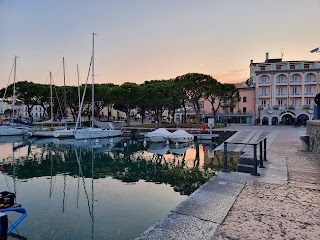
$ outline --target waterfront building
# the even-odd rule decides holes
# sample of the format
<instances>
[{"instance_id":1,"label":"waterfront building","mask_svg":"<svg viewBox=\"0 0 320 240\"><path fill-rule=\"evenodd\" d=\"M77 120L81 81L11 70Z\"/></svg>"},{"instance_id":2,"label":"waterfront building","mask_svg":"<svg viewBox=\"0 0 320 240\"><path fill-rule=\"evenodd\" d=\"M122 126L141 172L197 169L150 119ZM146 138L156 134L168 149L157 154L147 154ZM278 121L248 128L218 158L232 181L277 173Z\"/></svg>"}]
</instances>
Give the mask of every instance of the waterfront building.
<instances>
[{"instance_id":1,"label":"waterfront building","mask_svg":"<svg viewBox=\"0 0 320 240\"><path fill-rule=\"evenodd\" d=\"M10 119L12 115L12 99L10 98L5 98L4 100L0 99L0 118L3 119ZM17 119L25 120L29 120L29 115L27 109L27 107L21 100L17 99L14 105L15 117ZM43 116L44 112L43 107L39 105L34 105L31 111L32 117L33 115L34 120L40 120Z\"/></svg>"},{"instance_id":2,"label":"waterfront building","mask_svg":"<svg viewBox=\"0 0 320 240\"><path fill-rule=\"evenodd\" d=\"M254 124L254 110L255 88L252 86L246 84L246 82L241 82L239 83L235 83L236 88L238 89L240 98L238 102L236 101L229 101L221 102L217 114L217 121L221 123L228 122L240 124ZM208 100L204 100L204 111L207 118L213 118L212 104ZM218 102L214 102L214 108L218 107Z\"/></svg>"},{"instance_id":3,"label":"waterfront building","mask_svg":"<svg viewBox=\"0 0 320 240\"><path fill-rule=\"evenodd\" d=\"M319 83L320 61L283 61L282 58L270 59L268 53L266 53L266 57L264 62L254 62L251 59L250 68L250 80L255 89L255 117L257 124L267 125L292 124L292 122L296 120L303 124L305 121L313 118L314 106L314 97L319 91Z\"/></svg>"}]
</instances>

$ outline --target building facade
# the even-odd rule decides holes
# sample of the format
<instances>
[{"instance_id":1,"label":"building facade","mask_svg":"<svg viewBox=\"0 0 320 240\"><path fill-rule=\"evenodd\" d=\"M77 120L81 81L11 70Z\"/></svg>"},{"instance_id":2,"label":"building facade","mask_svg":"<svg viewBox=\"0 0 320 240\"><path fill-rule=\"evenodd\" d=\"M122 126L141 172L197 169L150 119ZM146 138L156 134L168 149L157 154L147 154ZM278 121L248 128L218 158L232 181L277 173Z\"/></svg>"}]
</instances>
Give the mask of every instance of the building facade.
<instances>
[{"instance_id":1,"label":"building facade","mask_svg":"<svg viewBox=\"0 0 320 240\"><path fill-rule=\"evenodd\" d=\"M218 109L217 118L218 122L222 123L227 121L228 122L240 124L254 124L254 114L255 106L254 108L255 88L252 86L248 86L245 81L240 83L236 83L235 85L239 92L240 97L239 102L231 102L229 101L220 103L220 108ZM204 110L206 117L213 117L212 105L208 100L204 100ZM218 108L217 107L219 103L215 101L214 108Z\"/></svg>"},{"instance_id":2,"label":"building facade","mask_svg":"<svg viewBox=\"0 0 320 240\"><path fill-rule=\"evenodd\" d=\"M12 116L12 102L11 98L6 98L8 99L0 99L0 119L10 119ZM16 119L27 120L29 120L29 115L27 110L27 106L21 101L20 100L16 100L14 107L15 114L14 114ZM31 111L31 115L32 115L34 120L38 120L42 119L44 112L44 111L43 107L39 105L34 105Z\"/></svg>"},{"instance_id":3,"label":"building facade","mask_svg":"<svg viewBox=\"0 0 320 240\"><path fill-rule=\"evenodd\" d=\"M303 124L306 120L310 120L313 118L314 108L314 97L319 91L319 83L320 61L284 61L280 58L274 59L270 59L267 52L265 62L254 63L251 59L250 68L250 79L252 84L255 88L255 113L254 117L257 124L268 125L285 125L292 124L293 121L297 121Z\"/></svg>"}]
</instances>

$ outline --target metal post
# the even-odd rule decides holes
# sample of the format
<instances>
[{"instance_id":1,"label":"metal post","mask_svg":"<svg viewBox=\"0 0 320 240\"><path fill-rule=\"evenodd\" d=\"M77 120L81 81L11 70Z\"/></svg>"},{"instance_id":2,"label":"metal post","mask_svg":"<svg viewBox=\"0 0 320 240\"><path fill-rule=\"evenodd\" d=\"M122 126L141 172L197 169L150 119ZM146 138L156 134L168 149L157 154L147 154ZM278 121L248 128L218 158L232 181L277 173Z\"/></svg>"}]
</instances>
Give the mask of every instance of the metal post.
<instances>
[{"instance_id":1,"label":"metal post","mask_svg":"<svg viewBox=\"0 0 320 240\"><path fill-rule=\"evenodd\" d=\"M259 145L260 155L259 168L264 168L263 163L263 148L262 150L263 146L263 142L261 141L260 140Z\"/></svg>"},{"instance_id":2,"label":"metal post","mask_svg":"<svg viewBox=\"0 0 320 240\"><path fill-rule=\"evenodd\" d=\"M266 152L267 142L267 138L265 138L264 141L264 161L267 161Z\"/></svg>"},{"instance_id":3,"label":"metal post","mask_svg":"<svg viewBox=\"0 0 320 240\"><path fill-rule=\"evenodd\" d=\"M158 121L156 121L155 124L155 129L158 129Z\"/></svg>"},{"instance_id":4,"label":"metal post","mask_svg":"<svg viewBox=\"0 0 320 240\"><path fill-rule=\"evenodd\" d=\"M223 163L223 167L222 172L230 172L230 170L228 170L227 165L227 142L224 142L224 148Z\"/></svg>"},{"instance_id":5,"label":"metal post","mask_svg":"<svg viewBox=\"0 0 320 240\"><path fill-rule=\"evenodd\" d=\"M252 173L251 174L251 175L256 176L260 176L259 172L258 174L257 171L257 144L255 144L254 147L254 168Z\"/></svg>"}]
</instances>

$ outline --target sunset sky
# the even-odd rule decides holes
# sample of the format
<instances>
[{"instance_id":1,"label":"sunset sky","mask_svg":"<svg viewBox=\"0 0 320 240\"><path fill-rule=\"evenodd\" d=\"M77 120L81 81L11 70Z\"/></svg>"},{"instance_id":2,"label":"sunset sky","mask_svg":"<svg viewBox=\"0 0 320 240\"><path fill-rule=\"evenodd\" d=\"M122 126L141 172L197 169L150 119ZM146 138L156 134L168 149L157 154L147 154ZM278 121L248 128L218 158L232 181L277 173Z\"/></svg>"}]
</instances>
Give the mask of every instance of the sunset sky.
<instances>
[{"instance_id":1,"label":"sunset sky","mask_svg":"<svg viewBox=\"0 0 320 240\"><path fill-rule=\"evenodd\" d=\"M49 82L49 71L51 70L56 84L63 85L62 60L64 56L67 70L67 85L77 85L76 64L79 64L81 80L84 84L92 50L92 32L98 33L95 39L95 79L96 83L110 83L121 84L125 82L143 83L145 80L168 79L190 72L197 72L211 75L221 82L238 82L249 78L249 65L251 58L256 62L265 61L265 53L269 52L271 58L280 58L282 50L284 60L320 60L320 53L310 53L310 50L320 46L320 0L314 0L222 0L63 0L0 0L0 88L5 87L9 78L14 56L18 56L17 73L17 81L26 80L40 83Z\"/></svg>"}]
</instances>

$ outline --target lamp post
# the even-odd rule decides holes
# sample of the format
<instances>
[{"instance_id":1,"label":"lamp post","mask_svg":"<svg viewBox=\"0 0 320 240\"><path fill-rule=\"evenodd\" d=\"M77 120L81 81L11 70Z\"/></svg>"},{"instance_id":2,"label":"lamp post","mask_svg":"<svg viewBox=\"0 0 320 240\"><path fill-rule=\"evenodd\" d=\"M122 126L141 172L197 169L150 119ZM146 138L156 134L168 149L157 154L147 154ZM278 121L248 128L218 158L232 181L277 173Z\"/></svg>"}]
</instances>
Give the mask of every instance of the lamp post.
<instances>
[{"instance_id":1,"label":"lamp post","mask_svg":"<svg viewBox=\"0 0 320 240\"><path fill-rule=\"evenodd\" d=\"M319 78L320 78L318 74L318 78L316 84L316 91L317 93L314 99L315 103L314 110L314 119L320 119L320 101L319 84ZM316 48L311 50L310 52L313 53L319 53L319 47Z\"/></svg>"}]
</instances>

